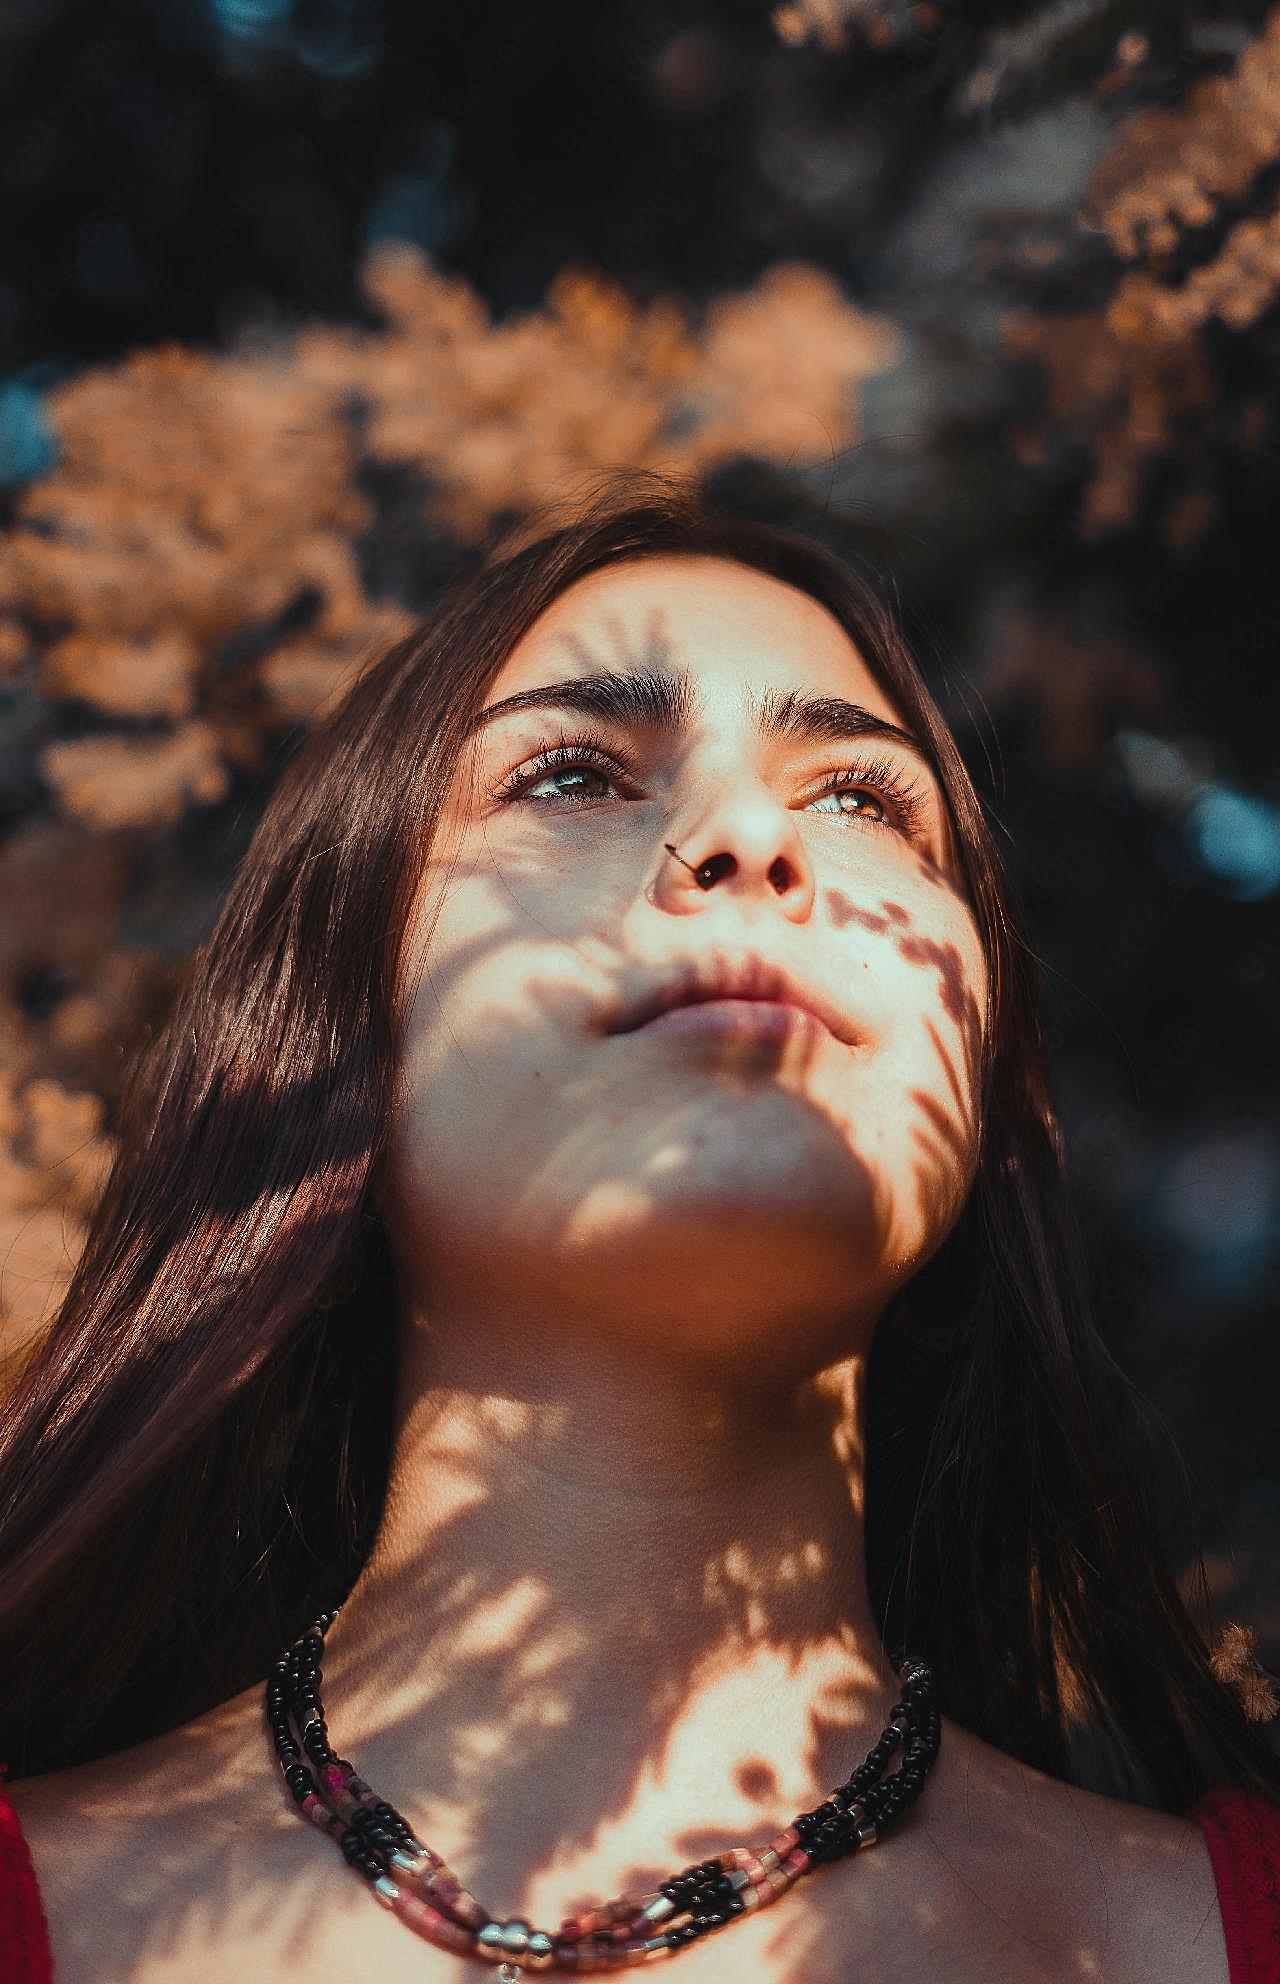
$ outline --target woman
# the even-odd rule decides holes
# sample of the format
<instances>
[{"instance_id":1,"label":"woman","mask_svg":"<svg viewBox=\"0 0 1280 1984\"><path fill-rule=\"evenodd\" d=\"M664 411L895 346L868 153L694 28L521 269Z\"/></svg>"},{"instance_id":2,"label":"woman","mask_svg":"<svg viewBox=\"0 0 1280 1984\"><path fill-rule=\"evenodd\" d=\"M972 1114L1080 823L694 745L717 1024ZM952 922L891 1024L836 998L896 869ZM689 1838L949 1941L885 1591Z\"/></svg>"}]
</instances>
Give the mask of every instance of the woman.
<instances>
[{"instance_id":1,"label":"woman","mask_svg":"<svg viewBox=\"0 0 1280 1984\"><path fill-rule=\"evenodd\" d=\"M357 682L289 768L128 1106L122 1153L56 1329L17 1382L0 1456L10 1919L39 1977L38 1881L58 1980L436 1978L598 1967L604 1937L633 1964L676 1954L689 1981L1106 1977L1110 1984L1240 1984L1273 1919L1237 1893L1242 1875L1280 1865L1280 1766L1209 1660L1163 1563L1145 1466L1146 1416L1090 1324L1036 1014L1036 982L981 809L952 740L886 609L838 560L788 533L714 519L685 491L649 487L622 508L602 506L479 574ZM701 1928L660 1887L732 1846L739 1858L700 1873ZM628 1895L611 1929L568 1915Z\"/></svg>"}]
</instances>

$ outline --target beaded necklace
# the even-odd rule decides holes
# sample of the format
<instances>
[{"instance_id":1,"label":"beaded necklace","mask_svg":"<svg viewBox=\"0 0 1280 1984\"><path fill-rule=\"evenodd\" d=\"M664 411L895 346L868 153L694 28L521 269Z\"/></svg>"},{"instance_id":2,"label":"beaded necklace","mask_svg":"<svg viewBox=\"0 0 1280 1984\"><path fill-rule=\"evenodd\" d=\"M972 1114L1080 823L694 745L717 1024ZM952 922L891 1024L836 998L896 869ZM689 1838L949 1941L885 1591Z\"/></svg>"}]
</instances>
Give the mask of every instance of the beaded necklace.
<instances>
[{"instance_id":1,"label":"beaded necklace","mask_svg":"<svg viewBox=\"0 0 1280 1984\"><path fill-rule=\"evenodd\" d=\"M532 1928L528 1921L493 1919L398 1813L330 1748L320 1691L323 1638L342 1608L323 1612L273 1665L266 1689L266 1707L277 1757L290 1792L305 1818L335 1839L348 1863L369 1881L378 1900L425 1939L458 1955L475 1955L496 1966L499 1984L517 1984L526 1970L593 1971L629 1967L665 1958L742 1915L770 1905L813 1868L872 1845L917 1798L939 1750L941 1730L931 1669L922 1659L907 1658L899 1671L903 1694L862 1765L815 1810L801 1814L763 1849L732 1848L684 1870L647 1895L620 1897L565 1920L555 1934ZM884 1769L899 1744L905 1744L901 1766L886 1779Z\"/></svg>"}]
</instances>

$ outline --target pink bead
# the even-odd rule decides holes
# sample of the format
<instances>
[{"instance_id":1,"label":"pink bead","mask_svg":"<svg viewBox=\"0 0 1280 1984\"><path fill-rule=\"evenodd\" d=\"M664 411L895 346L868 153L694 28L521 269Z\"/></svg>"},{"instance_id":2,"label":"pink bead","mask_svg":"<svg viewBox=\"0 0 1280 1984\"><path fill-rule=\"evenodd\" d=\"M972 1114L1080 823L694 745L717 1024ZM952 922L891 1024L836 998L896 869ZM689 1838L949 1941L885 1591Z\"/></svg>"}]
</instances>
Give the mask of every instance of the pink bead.
<instances>
[{"instance_id":1,"label":"pink bead","mask_svg":"<svg viewBox=\"0 0 1280 1984\"><path fill-rule=\"evenodd\" d=\"M793 1848L799 1844L799 1835L793 1826L789 1826L770 1842L771 1848L778 1856L780 1860L784 1860L786 1856Z\"/></svg>"},{"instance_id":2,"label":"pink bead","mask_svg":"<svg viewBox=\"0 0 1280 1984\"><path fill-rule=\"evenodd\" d=\"M315 1793L307 1793L302 1800L300 1808L309 1820L323 1829L327 1830L334 1820L335 1814Z\"/></svg>"},{"instance_id":3,"label":"pink bead","mask_svg":"<svg viewBox=\"0 0 1280 1984\"><path fill-rule=\"evenodd\" d=\"M490 1918L476 1897L463 1888L459 1888L453 1903L453 1909L456 1917L474 1931L484 1927Z\"/></svg>"},{"instance_id":4,"label":"pink bead","mask_svg":"<svg viewBox=\"0 0 1280 1984\"><path fill-rule=\"evenodd\" d=\"M442 1917L440 1928L432 1938L440 1946L455 1952L464 1954L472 1952L475 1946L474 1936L471 1931Z\"/></svg>"},{"instance_id":5,"label":"pink bead","mask_svg":"<svg viewBox=\"0 0 1280 1984\"><path fill-rule=\"evenodd\" d=\"M444 1920L440 1913L418 1897L402 1889L392 1905L393 1911L397 1914L419 1934L431 1938Z\"/></svg>"},{"instance_id":6,"label":"pink bead","mask_svg":"<svg viewBox=\"0 0 1280 1984\"><path fill-rule=\"evenodd\" d=\"M811 1864L810 1857L804 1849L797 1847L787 1857L783 1864L784 1870L791 1874L794 1879L804 1872Z\"/></svg>"},{"instance_id":7,"label":"pink bead","mask_svg":"<svg viewBox=\"0 0 1280 1984\"><path fill-rule=\"evenodd\" d=\"M346 1776L337 1765L323 1765L320 1773L325 1789L332 1795L339 1795L346 1789Z\"/></svg>"}]
</instances>

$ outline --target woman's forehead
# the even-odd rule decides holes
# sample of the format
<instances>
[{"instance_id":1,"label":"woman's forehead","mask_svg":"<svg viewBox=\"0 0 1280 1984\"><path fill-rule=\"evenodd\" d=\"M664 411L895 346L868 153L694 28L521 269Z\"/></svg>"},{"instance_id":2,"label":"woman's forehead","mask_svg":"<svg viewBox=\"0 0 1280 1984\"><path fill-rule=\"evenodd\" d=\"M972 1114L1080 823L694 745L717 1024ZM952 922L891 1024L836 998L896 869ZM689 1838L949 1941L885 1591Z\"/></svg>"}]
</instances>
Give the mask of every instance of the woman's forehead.
<instances>
[{"instance_id":1,"label":"woman's forehead","mask_svg":"<svg viewBox=\"0 0 1280 1984\"><path fill-rule=\"evenodd\" d=\"M719 556L667 555L628 559L606 566L577 581L558 596L516 646L491 685L487 704L544 682L609 670L674 670L711 695L732 684L796 686L817 693L852 695L886 715L895 714L852 640L828 609L808 594L768 574Z\"/></svg>"}]
</instances>

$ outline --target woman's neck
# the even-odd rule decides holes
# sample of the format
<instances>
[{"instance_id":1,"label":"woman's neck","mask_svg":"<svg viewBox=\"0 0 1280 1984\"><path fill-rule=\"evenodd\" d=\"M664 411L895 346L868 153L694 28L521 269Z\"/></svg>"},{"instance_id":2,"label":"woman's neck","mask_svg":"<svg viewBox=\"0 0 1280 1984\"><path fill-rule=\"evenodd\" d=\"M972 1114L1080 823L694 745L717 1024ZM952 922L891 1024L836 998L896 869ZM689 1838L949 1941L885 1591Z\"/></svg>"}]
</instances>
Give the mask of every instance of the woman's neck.
<instances>
[{"instance_id":1,"label":"woman's neck","mask_svg":"<svg viewBox=\"0 0 1280 1984\"><path fill-rule=\"evenodd\" d=\"M862 1359L851 1359L804 1383L752 1391L712 1385L634 1354L556 1357L544 1335L490 1337L452 1325L411 1336L402 1367L397 1435L384 1519L371 1557L328 1637L323 1692L331 1740L384 1795L409 1801L425 1836L471 1886L498 1885L510 1906L535 1905L544 1880L562 1905L566 1875L597 1894L661 1877L733 1839L764 1838L848 1776L880 1734L900 1691L867 1605L862 1513ZM440 1346L465 1345L466 1387Z\"/></svg>"}]
</instances>

